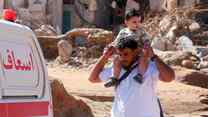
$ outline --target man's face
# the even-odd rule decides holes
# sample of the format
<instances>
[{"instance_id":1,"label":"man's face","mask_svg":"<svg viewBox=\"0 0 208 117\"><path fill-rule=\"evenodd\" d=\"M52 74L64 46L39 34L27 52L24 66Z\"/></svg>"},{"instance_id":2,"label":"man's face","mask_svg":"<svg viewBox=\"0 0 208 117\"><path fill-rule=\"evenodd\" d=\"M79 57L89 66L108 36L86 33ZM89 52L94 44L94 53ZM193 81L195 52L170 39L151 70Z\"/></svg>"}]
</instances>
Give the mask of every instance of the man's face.
<instances>
[{"instance_id":1,"label":"man's face","mask_svg":"<svg viewBox=\"0 0 208 117\"><path fill-rule=\"evenodd\" d=\"M135 60L136 55L137 57L138 51L137 49L133 50L128 48L123 48L125 49L117 49L117 52L119 56L121 63L124 67L130 67L128 66L132 64L131 63Z\"/></svg>"},{"instance_id":2,"label":"man's face","mask_svg":"<svg viewBox=\"0 0 208 117\"><path fill-rule=\"evenodd\" d=\"M132 17L130 19L126 20L125 19L125 23L130 30L134 31L138 30L139 26L140 28L141 22L141 17L136 16Z\"/></svg>"}]
</instances>

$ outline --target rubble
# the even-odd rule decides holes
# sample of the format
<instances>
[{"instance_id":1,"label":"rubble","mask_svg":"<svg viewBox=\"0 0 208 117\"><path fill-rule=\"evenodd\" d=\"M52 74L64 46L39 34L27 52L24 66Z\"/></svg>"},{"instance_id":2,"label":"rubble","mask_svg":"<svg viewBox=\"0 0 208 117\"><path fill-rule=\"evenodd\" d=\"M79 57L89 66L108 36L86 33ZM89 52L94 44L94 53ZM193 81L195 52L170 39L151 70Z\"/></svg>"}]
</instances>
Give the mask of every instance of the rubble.
<instances>
[{"instance_id":1,"label":"rubble","mask_svg":"<svg viewBox=\"0 0 208 117\"><path fill-rule=\"evenodd\" d=\"M57 35L56 31L52 26L48 25L44 25L40 26L40 28L34 30L34 31L36 35L36 36L40 37L38 36L56 36Z\"/></svg>"},{"instance_id":2,"label":"rubble","mask_svg":"<svg viewBox=\"0 0 208 117\"><path fill-rule=\"evenodd\" d=\"M160 50L160 52L156 52L156 54L160 54L162 59L167 63L173 65L177 65L192 69L206 69L207 67L207 58L204 56L208 56L207 49L206 50L208 43L208 21L207 23L208 16L207 18L208 13L207 4L201 4L193 6L187 5L190 7L177 7L179 8L174 7L174 1L177 1L175 0L170 0L165 2L169 2L169 4L173 4L173 7L166 11L169 11L167 12L161 12L158 16L158 14L147 17L144 21L143 26L148 33L149 33L152 38L152 47L156 49ZM185 3L183 4L187 4L189 3ZM204 49L199 49L202 48Z\"/></svg>"},{"instance_id":3,"label":"rubble","mask_svg":"<svg viewBox=\"0 0 208 117\"><path fill-rule=\"evenodd\" d=\"M159 23L160 31L163 32L167 31L172 25L172 21L173 19L168 15L164 17Z\"/></svg>"},{"instance_id":4,"label":"rubble","mask_svg":"<svg viewBox=\"0 0 208 117\"><path fill-rule=\"evenodd\" d=\"M189 51L192 52L194 49L193 42L186 36L181 36L181 38L180 36L176 42L177 48L179 50L185 51Z\"/></svg>"},{"instance_id":5,"label":"rubble","mask_svg":"<svg viewBox=\"0 0 208 117\"><path fill-rule=\"evenodd\" d=\"M90 28L92 29L87 28L84 28L80 29L75 29L67 33L67 36L69 33L72 39L73 38L74 38L72 43L75 43L76 41L75 37L76 38L77 36L81 36L86 39L86 44L82 47L77 46L79 45L73 44L75 49L73 50L76 50L72 56L73 57L79 57L83 59L92 58L97 58L101 56L102 54L103 49L105 46L113 41L113 33L111 31L107 31L102 29ZM73 33L70 34L70 32L75 32Z\"/></svg>"},{"instance_id":6,"label":"rubble","mask_svg":"<svg viewBox=\"0 0 208 117\"><path fill-rule=\"evenodd\" d=\"M207 45L208 43L207 39L206 39L208 35L207 36L208 23L206 23L207 19L206 14L207 7L203 8L204 7L200 8L199 6L193 6L193 7L186 8L188 7L183 8L179 8L172 10L168 12L162 12L160 13L162 14L151 17L147 17L147 19L145 19L143 25L147 32L149 32L150 36L153 37L160 35L162 39L163 38L171 38L174 36L176 42L177 38L178 38L184 35L185 35L192 40L194 45L200 45L203 41L203 45ZM171 36L168 35L171 34ZM173 44L175 44L174 41Z\"/></svg>"},{"instance_id":7,"label":"rubble","mask_svg":"<svg viewBox=\"0 0 208 117\"><path fill-rule=\"evenodd\" d=\"M192 69L199 70L207 69L208 67L208 62L206 57L208 56L199 56L194 53L195 52L181 51L165 51L155 50L154 48L155 53L162 59L164 60L164 62L170 65L177 66L182 66L186 68Z\"/></svg>"},{"instance_id":8,"label":"rubble","mask_svg":"<svg viewBox=\"0 0 208 117\"><path fill-rule=\"evenodd\" d=\"M205 60L203 61L208 61L208 55L203 58Z\"/></svg>"},{"instance_id":9,"label":"rubble","mask_svg":"<svg viewBox=\"0 0 208 117\"><path fill-rule=\"evenodd\" d=\"M192 32L200 31L198 30L201 28L199 24L200 23L194 22L189 26L189 30Z\"/></svg>"},{"instance_id":10,"label":"rubble","mask_svg":"<svg viewBox=\"0 0 208 117\"><path fill-rule=\"evenodd\" d=\"M68 61L69 61L70 58L72 53L72 49L73 49L71 44L67 41L66 40L63 40L59 41L57 45L58 47L58 52L60 59L60 61L63 61L64 63Z\"/></svg>"},{"instance_id":11,"label":"rubble","mask_svg":"<svg viewBox=\"0 0 208 117\"><path fill-rule=\"evenodd\" d=\"M146 30L150 35L152 39L152 47L163 51L167 51L166 55L162 55L167 63L174 65L178 65L189 68L193 69L206 68L206 59L199 59L197 45L204 46L208 45L208 41L207 40L208 36L207 25L205 18L202 14L206 14L206 6L205 8L197 6L182 8L174 8L175 0L170 0L168 4L172 4L167 12L162 12L158 14L148 16L144 21L143 25ZM57 35L54 30L45 25L35 31L42 46L46 58L53 58L59 56L57 59L63 63L69 62L67 63L74 65L74 62L78 62L77 66L83 64L82 60L90 58L98 58L102 53L104 47L108 44L112 42L114 37L113 32L97 28L77 28L70 31L62 35ZM81 61L73 61L76 57ZM203 52L204 56L208 54ZM63 42L66 44L59 44ZM192 54L186 54L190 52Z\"/></svg>"},{"instance_id":12,"label":"rubble","mask_svg":"<svg viewBox=\"0 0 208 117\"><path fill-rule=\"evenodd\" d=\"M79 99L77 99L68 93L64 87L64 85L59 80L55 79L51 81L52 92L53 102L54 117L93 117L92 113L90 108L86 103Z\"/></svg>"},{"instance_id":13,"label":"rubble","mask_svg":"<svg viewBox=\"0 0 208 117\"><path fill-rule=\"evenodd\" d=\"M192 69L197 69L196 63L193 62L195 61L189 60L183 60L181 64L181 66Z\"/></svg>"},{"instance_id":14,"label":"rubble","mask_svg":"<svg viewBox=\"0 0 208 117\"><path fill-rule=\"evenodd\" d=\"M37 36L40 43L43 51L46 58L54 58L58 56L58 47L60 51L61 50L63 50L60 48L66 48L66 50L72 48L68 46L64 47L63 47L60 45L57 47L58 42L62 40L67 40L72 46L73 50L77 51L74 53L79 53L78 56L86 58L95 58L99 57L102 53L103 48L108 44L112 42L113 40L114 35L113 35L112 31L109 31L97 28L77 28L72 30L71 30L66 33L62 35L52 36ZM80 55L81 53L78 48L79 46L75 43L77 43L76 39L78 38L76 37L82 37L86 42L85 46L84 44L85 51L83 53L85 54ZM38 35L42 35L42 33L35 33ZM68 58L68 54L67 56L64 58ZM79 44L79 41L78 42ZM65 54L64 55L65 57Z\"/></svg>"},{"instance_id":15,"label":"rubble","mask_svg":"<svg viewBox=\"0 0 208 117\"><path fill-rule=\"evenodd\" d=\"M192 56L192 53L188 52L178 51L167 51L163 52L165 51L154 50L157 55L162 59L165 60L163 61L170 65L176 65L174 66L178 65L180 66L183 60L189 59L190 56Z\"/></svg>"}]
</instances>

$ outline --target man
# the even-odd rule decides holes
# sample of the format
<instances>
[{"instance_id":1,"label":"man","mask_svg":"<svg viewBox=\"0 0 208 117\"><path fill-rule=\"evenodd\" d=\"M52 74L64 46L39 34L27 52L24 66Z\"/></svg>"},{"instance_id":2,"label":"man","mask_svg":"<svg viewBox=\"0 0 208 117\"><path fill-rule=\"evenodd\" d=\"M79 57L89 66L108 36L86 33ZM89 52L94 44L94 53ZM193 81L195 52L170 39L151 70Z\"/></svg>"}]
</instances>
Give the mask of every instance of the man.
<instances>
[{"instance_id":1,"label":"man","mask_svg":"<svg viewBox=\"0 0 208 117\"><path fill-rule=\"evenodd\" d=\"M140 47L144 46L146 43L146 45L150 45L150 39L148 35L144 30L141 25L142 17L139 11L135 10L136 9L132 9L128 11L125 16L125 20L126 28L122 29L117 36L115 40L115 41L119 39L119 37L130 36L134 36L135 41L136 40ZM111 76L112 81L105 84L106 87L109 87L114 85L114 83L113 82L119 78L120 73L121 69L120 62L115 56L113 63L114 65L112 77Z\"/></svg>"},{"instance_id":2,"label":"man","mask_svg":"<svg viewBox=\"0 0 208 117\"><path fill-rule=\"evenodd\" d=\"M115 51L118 55L121 62L122 69L120 74L120 78L123 78L118 84L115 90L115 97L111 113L111 117L160 117L160 109L158 101L155 90L156 84L158 79L164 82L169 82L174 80L175 75L173 70L167 65L158 57L154 53L151 47L146 48L144 51L139 47L137 42L132 35L125 37L121 37L114 43L114 47L110 47L105 51L96 64L91 73L89 79L93 83L98 83L102 81L106 81L111 75L113 66L108 68L104 68L105 64L107 63L109 59ZM123 75L129 70L132 71L124 79ZM138 57L138 52L141 53L143 52L143 56ZM137 77L139 73L143 77ZM136 65L138 60L140 66ZM134 69L135 65L137 67Z\"/></svg>"}]
</instances>

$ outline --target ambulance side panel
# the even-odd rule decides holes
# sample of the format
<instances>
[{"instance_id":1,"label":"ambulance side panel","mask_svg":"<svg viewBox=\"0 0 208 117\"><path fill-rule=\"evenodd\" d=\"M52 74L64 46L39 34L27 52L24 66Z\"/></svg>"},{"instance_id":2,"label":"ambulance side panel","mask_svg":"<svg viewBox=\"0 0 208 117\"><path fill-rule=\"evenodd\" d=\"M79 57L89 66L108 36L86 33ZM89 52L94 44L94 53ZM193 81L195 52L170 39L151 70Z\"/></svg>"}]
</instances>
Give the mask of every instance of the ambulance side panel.
<instances>
[{"instance_id":1,"label":"ambulance side panel","mask_svg":"<svg viewBox=\"0 0 208 117\"><path fill-rule=\"evenodd\" d=\"M49 84L47 71L42 52L40 48L39 44L34 34L30 29L25 26L20 25L15 23L0 20L0 117L53 117L52 108L52 104L51 89Z\"/></svg>"}]
</instances>

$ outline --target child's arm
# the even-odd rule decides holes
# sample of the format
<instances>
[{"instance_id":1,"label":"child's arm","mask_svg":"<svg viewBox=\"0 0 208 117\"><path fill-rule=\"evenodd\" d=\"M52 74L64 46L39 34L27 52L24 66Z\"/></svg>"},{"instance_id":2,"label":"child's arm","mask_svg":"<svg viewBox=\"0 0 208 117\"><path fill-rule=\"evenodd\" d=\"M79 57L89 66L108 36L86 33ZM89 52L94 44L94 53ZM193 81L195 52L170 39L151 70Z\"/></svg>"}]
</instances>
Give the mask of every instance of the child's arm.
<instances>
[{"instance_id":1,"label":"child's arm","mask_svg":"<svg viewBox=\"0 0 208 117\"><path fill-rule=\"evenodd\" d=\"M118 56L116 56L113 61L113 72L112 77L117 78L115 79L119 79L120 74L121 70L121 63Z\"/></svg>"}]
</instances>

